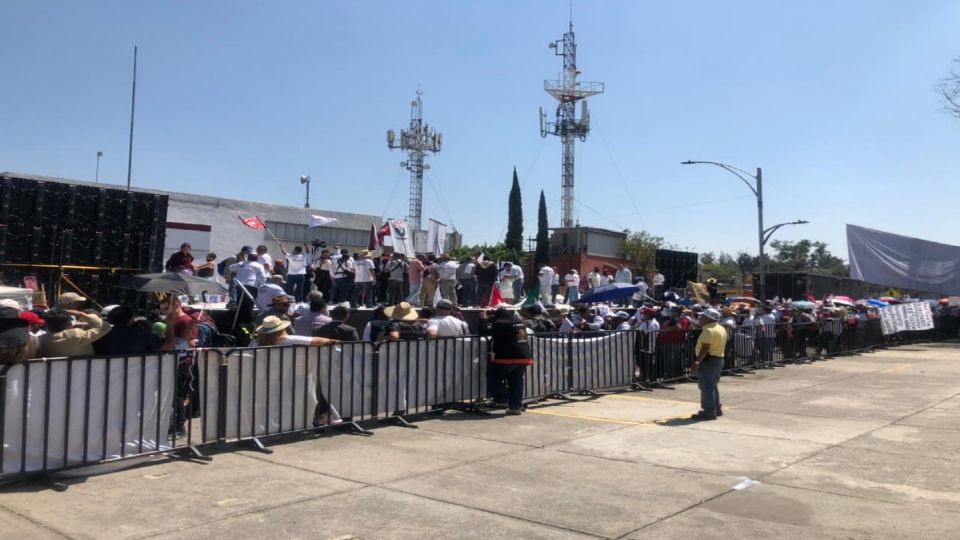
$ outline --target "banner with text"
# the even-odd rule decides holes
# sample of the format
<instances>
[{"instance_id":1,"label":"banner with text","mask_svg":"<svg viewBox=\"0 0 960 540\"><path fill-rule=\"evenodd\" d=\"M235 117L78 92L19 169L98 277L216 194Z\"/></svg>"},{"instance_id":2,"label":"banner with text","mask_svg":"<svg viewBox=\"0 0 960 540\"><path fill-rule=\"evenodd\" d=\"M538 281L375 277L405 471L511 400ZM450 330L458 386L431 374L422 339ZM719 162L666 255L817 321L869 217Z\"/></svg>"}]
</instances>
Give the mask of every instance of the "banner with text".
<instances>
[{"instance_id":1,"label":"banner with text","mask_svg":"<svg viewBox=\"0 0 960 540\"><path fill-rule=\"evenodd\" d=\"M932 329L934 325L932 315L929 304L925 302L917 302L884 307L879 310L881 320L882 334L887 335L903 331L915 331Z\"/></svg>"}]
</instances>

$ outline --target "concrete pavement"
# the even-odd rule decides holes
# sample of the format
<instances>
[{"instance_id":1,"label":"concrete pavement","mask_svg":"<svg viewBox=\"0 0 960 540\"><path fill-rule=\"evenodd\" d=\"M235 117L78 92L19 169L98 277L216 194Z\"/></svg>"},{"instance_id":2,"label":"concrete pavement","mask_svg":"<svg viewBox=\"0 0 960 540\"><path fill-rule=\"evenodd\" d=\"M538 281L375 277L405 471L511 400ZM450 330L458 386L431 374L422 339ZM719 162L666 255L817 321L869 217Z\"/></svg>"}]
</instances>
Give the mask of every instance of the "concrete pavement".
<instances>
[{"instance_id":1,"label":"concrete pavement","mask_svg":"<svg viewBox=\"0 0 960 540\"><path fill-rule=\"evenodd\" d=\"M722 379L721 392L725 415L719 421L694 423L682 419L697 410L698 394L694 383L654 392L630 392L570 403L556 402L532 407L522 416L447 414L418 420L419 430L395 426L374 427L375 435L297 436L274 442L270 456L251 450L222 451L208 464L162 459L143 466L99 476L68 480L69 488L59 493L40 483L0 487L0 538L569 538L826 538L861 539L900 538L955 539L960 533L960 343L922 344Z\"/></svg>"}]
</instances>

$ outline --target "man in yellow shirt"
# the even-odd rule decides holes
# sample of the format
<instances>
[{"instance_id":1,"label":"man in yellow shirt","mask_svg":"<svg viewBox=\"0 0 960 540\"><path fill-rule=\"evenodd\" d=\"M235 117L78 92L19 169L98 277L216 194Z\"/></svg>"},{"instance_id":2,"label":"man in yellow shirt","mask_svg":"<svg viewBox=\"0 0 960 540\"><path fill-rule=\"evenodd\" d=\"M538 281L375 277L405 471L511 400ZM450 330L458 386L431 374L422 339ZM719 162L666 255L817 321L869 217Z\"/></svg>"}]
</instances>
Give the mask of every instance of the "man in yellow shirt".
<instances>
[{"instance_id":1,"label":"man in yellow shirt","mask_svg":"<svg viewBox=\"0 0 960 540\"><path fill-rule=\"evenodd\" d=\"M699 388L701 393L701 410L690 418L696 420L716 420L722 413L718 389L718 385L723 367L727 333L726 328L718 324L721 315L715 308L710 308L701 312L699 319L702 329L696 345L696 359L692 367L692 372L697 375Z\"/></svg>"}]
</instances>

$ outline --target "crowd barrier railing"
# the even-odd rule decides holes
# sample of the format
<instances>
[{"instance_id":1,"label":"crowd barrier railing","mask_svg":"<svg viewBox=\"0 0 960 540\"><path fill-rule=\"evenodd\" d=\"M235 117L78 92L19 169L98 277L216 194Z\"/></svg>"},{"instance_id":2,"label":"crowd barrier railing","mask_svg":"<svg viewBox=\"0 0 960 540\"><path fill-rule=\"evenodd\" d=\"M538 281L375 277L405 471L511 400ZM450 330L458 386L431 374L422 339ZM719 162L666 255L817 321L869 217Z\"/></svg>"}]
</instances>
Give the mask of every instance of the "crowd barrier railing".
<instances>
[{"instance_id":1,"label":"crowd barrier railing","mask_svg":"<svg viewBox=\"0 0 960 540\"><path fill-rule=\"evenodd\" d=\"M488 337L467 337L379 343L357 342L322 347L298 346L194 350L133 356L38 359L1 367L0 376L0 481L143 456L174 452L202 458L203 445L250 442L265 450L261 438L345 425L369 434L358 422L391 419L407 424L403 416L453 408L476 409L486 404L490 349ZM530 334L533 362L526 373L525 402L610 390L647 389L690 379L698 332L664 330L652 333L631 330L572 334ZM727 374L870 350L903 339L932 339L938 331L906 336L882 336L878 320L865 320L852 325L844 321L821 321L814 325L783 324L769 327L741 327L729 332L725 368Z\"/></svg>"}]
</instances>

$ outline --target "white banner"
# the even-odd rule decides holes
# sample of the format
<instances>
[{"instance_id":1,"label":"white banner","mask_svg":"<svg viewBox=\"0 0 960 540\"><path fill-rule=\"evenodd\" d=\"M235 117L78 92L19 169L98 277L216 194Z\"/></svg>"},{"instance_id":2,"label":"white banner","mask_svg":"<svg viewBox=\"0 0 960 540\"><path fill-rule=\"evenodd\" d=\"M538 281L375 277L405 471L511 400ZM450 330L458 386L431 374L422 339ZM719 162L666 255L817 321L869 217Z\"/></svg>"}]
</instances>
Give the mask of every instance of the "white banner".
<instances>
[{"instance_id":1,"label":"white banner","mask_svg":"<svg viewBox=\"0 0 960 540\"><path fill-rule=\"evenodd\" d=\"M879 310L881 320L882 334L887 335L903 331L915 331L932 329L934 325L932 315L929 304L925 302L915 302L884 307Z\"/></svg>"},{"instance_id":2,"label":"white banner","mask_svg":"<svg viewBox=\"0 0 960 540\"><path fill-rule=\"evenodd\" d=\"M430 218L428 228L428 251L429 251L437 255L444 253L446 236L446 225L433 219Z\"/></svg>"},{"instance_id":3,"label":"white banner","mask_svg":"<svg viewBox=\"0 0 960 540\"><path fill-rule=\"evenodd\" d=\"M391 219L389 221L394 250L398 252L412 257L415 253L412 231L408 230L407 222L403 219Z\"/></svg>"}]
</instances>

